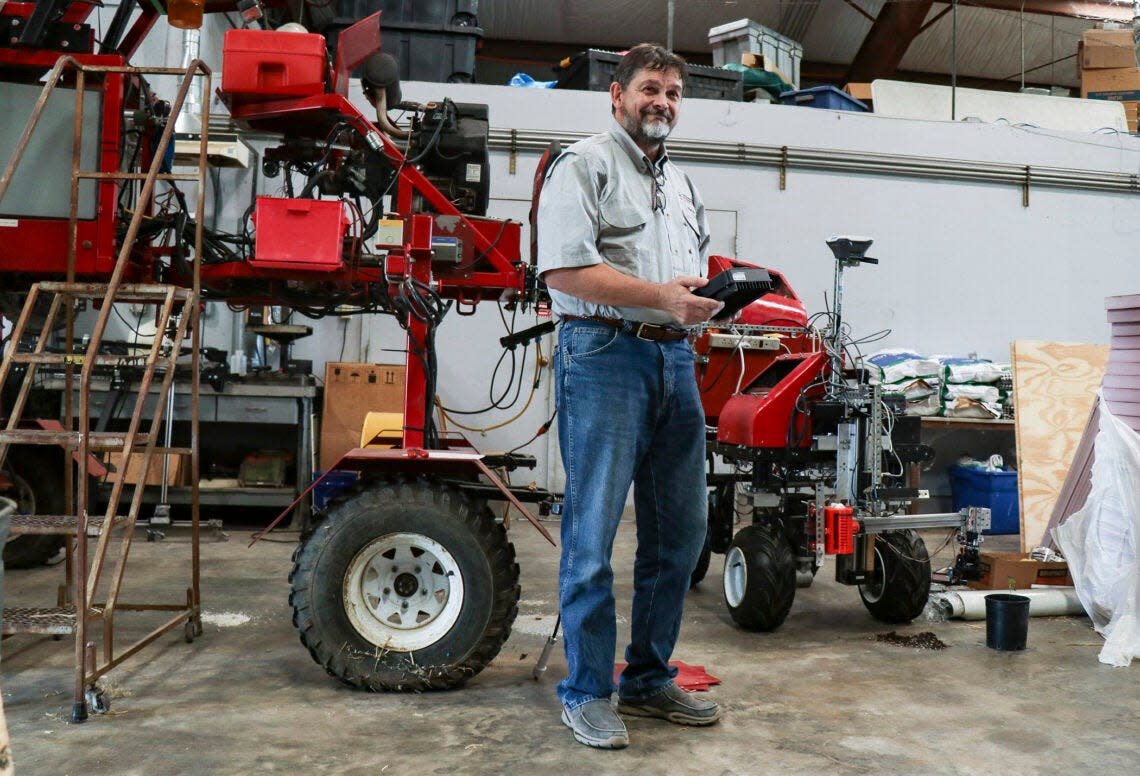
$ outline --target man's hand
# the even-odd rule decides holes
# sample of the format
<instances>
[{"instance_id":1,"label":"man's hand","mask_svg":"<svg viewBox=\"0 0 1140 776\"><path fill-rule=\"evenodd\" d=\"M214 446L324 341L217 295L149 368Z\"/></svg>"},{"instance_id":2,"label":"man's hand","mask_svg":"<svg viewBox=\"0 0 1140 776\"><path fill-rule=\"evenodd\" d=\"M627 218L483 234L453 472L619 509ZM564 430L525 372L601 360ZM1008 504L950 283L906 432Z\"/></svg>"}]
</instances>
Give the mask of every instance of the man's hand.
<instances>
[{"instance_id":1,"label":"man's hand","mask_svg":"<svg viewBox=\"0 0 1140 776\"><path fill-rule=\"evenodd\" d=\"M680 276L670 281L658 284L628 276L604 264L598 264L579 268L562 268L545 272L544 279L549 287L593 303L617 306L634 306L663 310L678 324L688 326L708 320L722 309L724 303L692 294L690 289L706 285L708 280L697 276Z\"/></svg>"},{"instance_id":2,"label":"man's hand","mask_svg":"<svg viewBox=\"0 0 1140 776\"><path fill-rule=\"evenodd\" d=\"M691 289L704 286L708 283L707 279L695 276L679 276L671 281L661 284L662 303L659 308L667 312L678 323L686 326L706 321L715 316L723 307L723 302L699 296L691 293Z\"/></svg>"}]
</instances>

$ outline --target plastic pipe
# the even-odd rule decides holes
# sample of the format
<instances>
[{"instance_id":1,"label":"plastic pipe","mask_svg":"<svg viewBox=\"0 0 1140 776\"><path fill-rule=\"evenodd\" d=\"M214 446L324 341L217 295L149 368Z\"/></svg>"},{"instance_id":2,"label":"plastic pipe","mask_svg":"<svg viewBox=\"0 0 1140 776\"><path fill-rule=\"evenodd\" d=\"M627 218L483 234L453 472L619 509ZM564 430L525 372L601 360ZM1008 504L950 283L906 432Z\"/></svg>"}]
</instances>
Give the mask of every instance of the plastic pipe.
<instances>
[{"instance_id":1,"label":"plastic pipe","mask_svg":"<svg viewBox=\"0 0 1140 776\"><path fill-rule=\"evenodd\" d=\"M995 593L1010 593L1030 598L1030 616L1057 616L1083 614L1084 609L1073 587L1057 587L1050 589L1037 588L1025 590L966 590L935 593L930 596L930 607L945 619L982 620L986 619L985 596Z\"/></svg>"}]
</instances>

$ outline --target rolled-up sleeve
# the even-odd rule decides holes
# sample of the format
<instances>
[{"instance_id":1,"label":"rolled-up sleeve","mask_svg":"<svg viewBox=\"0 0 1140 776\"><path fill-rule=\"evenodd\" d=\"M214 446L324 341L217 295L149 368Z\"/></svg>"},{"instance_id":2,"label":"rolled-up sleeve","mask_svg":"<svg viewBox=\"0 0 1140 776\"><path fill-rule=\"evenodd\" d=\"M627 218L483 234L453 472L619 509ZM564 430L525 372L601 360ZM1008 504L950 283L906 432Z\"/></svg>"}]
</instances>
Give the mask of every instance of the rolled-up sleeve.
<instances>
[{"instance_id":1,"label":"rolled-up sleeve","mask_svg":"<svg viewBox=\"0 0 1140 776\"><path fill-rule=\"evenodd\" d=\"M599 228L599 198L596 177L586 157L568 151L558 159L550 171L541 191L537 219L538 270L540 277L549 270L590 266L603 262L597 247Z\"/></svg>"}]
</instances>

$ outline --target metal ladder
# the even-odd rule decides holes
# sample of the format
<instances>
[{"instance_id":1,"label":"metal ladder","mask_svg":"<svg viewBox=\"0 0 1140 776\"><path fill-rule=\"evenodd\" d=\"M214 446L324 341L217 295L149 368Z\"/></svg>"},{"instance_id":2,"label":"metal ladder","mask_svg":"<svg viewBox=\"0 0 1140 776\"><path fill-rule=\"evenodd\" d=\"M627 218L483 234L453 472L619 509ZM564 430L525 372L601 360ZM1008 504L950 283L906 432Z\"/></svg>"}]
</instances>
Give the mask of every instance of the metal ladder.
<instances>
[{"instance_id":1,"label":"metal ladder","mask_svg":"<svg viewBox=\"0 0 1140 776\"><path fill-rule=\"evenodd\" d=\"M61 57L48 75L42 93L0 181L0 199L4 195L49 98L66 70L75 72L76 115L71 187L70 238L66 280L39 282L31 288L0 367L0 391L14 375L13 365L27 366L20 387L0 437L0 466L12 445L63 446L65 499L69 515L14 515L11 520L11 535L65 535L66 578L55 607L14 607L3 610L3 636L19 634L73 635L75 652L73 722L85 721L89 709L105 712L108 703L95 681L162 635L182 626L188 641L200 633L198 376L199 372L199 262L195 260L190 288L154 283L124 283L124 276L158 179L197 182L195 258L201 255L208 115L203 116L197 172L190 174L159 173L178 115L196 78L208 96L211 73L199 59L184 68L150 68L84 64L70 57ZM118 451L123 471L136 453L145 474L156 456L186 455L191 463L190 578L184 600L136 603L120 601L130 547L142 505L145 478L141 476L123 510L125 476L116 477L105 513L92 515L86 471L92 453ZM178 75L182 81L148 172L79 170L85 78L116 73ZM156 334L145 355L127 431L93 431L90 396L96 369L122 362L124 356L103 354L103 337L115 303L145 304L155 308ZM76 282L78 189L80 179L113 180L140 186L136 208L119 248L114 269L106 282ZM189 448L163 447L159 439L183 342L190 339L191 423ZM24 413L39 370L46 365L64 372L63 420L25 422ZM115 640L116 612L166 612L164 621L131 644L120 647ZM85 347L76 348L74 312L88 301L99 305L99 315ZM39 304L50 299L47 314L30 350L19 350ZM65 320L62 347L50 351L48 346L62 314ZM79 396L77 413L72 403L76 391ZM148 398L155 405L147 418Z\"/></svg>"}]
</instances>

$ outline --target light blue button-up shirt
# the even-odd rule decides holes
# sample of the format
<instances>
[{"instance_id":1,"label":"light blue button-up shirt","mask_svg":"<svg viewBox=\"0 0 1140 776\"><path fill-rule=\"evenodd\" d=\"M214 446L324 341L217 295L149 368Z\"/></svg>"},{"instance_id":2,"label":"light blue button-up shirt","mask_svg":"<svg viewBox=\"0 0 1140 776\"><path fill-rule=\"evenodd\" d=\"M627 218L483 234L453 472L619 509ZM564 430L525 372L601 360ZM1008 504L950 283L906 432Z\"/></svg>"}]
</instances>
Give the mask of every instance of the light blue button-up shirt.
<instances>
[{"instance_id":1,"label":"light blue button-up shirt","mask_svg":"<svg viewBox=\"0 0 1140 776\"><path fill-rule=\"evenodd\" d=\"M709 237L705 209L689 177L670 161L664 147L655 164L646 156L615 119L608 131L577 142L565 150L548 172L541 194L537 220L538 267L540 275L552 269L583 267L604 263L620 272L658 284L682 275L704 276L707 268ZM615 307L590 303L551 288L552 309L557 314L587 316L598 315L659 324L674 323L665 311L636 307Z\"/></svg>"}]
</instances>

